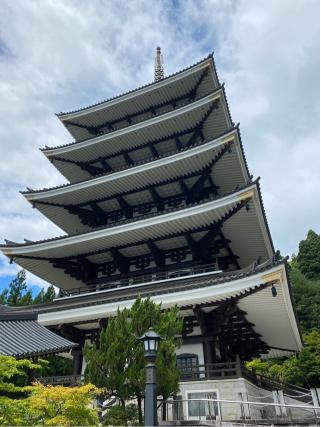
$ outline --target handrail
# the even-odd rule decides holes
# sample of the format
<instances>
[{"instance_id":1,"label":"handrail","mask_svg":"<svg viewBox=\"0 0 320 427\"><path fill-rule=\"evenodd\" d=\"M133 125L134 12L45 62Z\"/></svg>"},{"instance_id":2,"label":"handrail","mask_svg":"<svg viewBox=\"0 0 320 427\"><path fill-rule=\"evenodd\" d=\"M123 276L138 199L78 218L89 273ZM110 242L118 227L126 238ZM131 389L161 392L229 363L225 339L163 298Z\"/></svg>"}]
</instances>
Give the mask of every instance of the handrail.
<instances>
[{"instance_id":1,"label":"handrail","mask_svg":"<svg viewBox=\"0 0 320 427\"><path fill-rule=\"evenodd\" d=\"M244 405L265 406L281 407L296 408L311 410L320 410L320 406L308 405L298 405L281 403L259 402L250 401L221 399L203 398L192 398L190 399L181 399L177 400L171 399L173 400L160 401L169 404L194 401L204 402L223 403L232 403ZM198 390L200 392L202 391Z\"/></svg>"},{"instance_id":2,"label":"handrail","mask_svg":"<svg viewBox=\"0 0 320 427\"><path fill-rule=\"evenodd\" d=\"M299 394L299 393L303 392L304 393L308 392L308 389L288 383L275 380L267 376L255 373L247 369L245 366L241 365L241 369L244 376L245 377L249 380L253 382L257 385L272 386L279 389L285 390L289 390L292 392L297 393L297 398Z\"/></svg>"},{"instance_id":3,"label":"handrail","mask_svg":"<svg viewBox=\"0 0 320 427\"><path fill-rule=\"evenodd\" d=\"M218 270L216 265L212 264L206 264L199 266L186 266L182 268L169 270L164 269L160 269L153 273L143 274L134 276L130 275L123 275L119 278L107 278L105 282L101 284L97 281L90 284L85 288L75 288L65 291L60 290L60 294L58 295L58 299L79 294L83 294L118 288L128 287L145 283L167 280L177 280L181 278L207 273L218 274L222 273L222 270Z\"/></svg>"},{"instance_id":4,"label":"handrail","mask_svg":"<svg viewBox=\"0 0 320 427\"><path fill-rule=\"evenodd\" d=\"M84 375L80 375L74 374L76 375L63 375L55 376L39 377L35 378L35 380L43 384L50 384L54 385L61 384L74 384L78 385L81 384L84 379Z\"/></svg>"}]
</instances>

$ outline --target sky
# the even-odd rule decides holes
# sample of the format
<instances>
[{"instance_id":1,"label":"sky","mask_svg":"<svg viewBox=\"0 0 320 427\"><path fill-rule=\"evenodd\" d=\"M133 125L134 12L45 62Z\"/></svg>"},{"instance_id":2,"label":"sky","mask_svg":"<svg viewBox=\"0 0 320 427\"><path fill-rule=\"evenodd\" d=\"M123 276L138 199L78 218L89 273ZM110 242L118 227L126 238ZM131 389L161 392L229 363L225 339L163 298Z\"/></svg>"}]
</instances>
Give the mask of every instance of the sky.
<instances>
[{"instance_id":1,"label":"sky","mask_svg":"<svg viewBox=\"0 0 320 427\"><path fill-rule=\"evenodd\" d=\"M135 0L127 1L105 0L0 0L0 238L16 241L44 239L64 233L29 205L19 192L27 187L35 189L63 184L65 180L39 150L39 147L63 145L73 140L54 114L84 107L153 81L154 56L156 46L161 45L166 76L199 61L213 51L220 81L224 82L233 121L239 123L249 168L254 177L260 176L264 204L275 247L284 255L297 253L299 241L304 239L309 229L320 232L319 210L320 152L320 0L167 0ZM10 282L20 268L0 254L0 290ZM28 273L28 283L35 288L47 285L40 279Z\"/></svg>"}]
</instances>

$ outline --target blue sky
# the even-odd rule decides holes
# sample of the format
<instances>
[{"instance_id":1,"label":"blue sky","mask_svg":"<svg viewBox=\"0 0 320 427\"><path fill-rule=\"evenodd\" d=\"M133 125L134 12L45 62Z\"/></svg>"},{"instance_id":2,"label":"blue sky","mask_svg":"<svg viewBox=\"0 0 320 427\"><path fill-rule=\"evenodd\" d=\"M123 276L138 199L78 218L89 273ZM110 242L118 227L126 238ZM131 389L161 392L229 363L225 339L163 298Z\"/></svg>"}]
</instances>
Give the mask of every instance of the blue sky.
<instances>
[{"instance_id":1,"label":"blue sky","mask_svg":"<svg viewBox=\"0 0 320 427\"><path fill-rule=\"evenodd\" d=\"M318 195L320 176L320 102L319 74L320 64L320 27L318 23L320 4L319 0L185 0L181 1L141 0L126 1L84 0L2 0L0 4L0 158L0 238L23 242L24 238L34 240L61 235L61 231L29 205L18 192L28 186L36 189L60 184L66 182L39 151L39 147L64 144L73 141L53 113L86 106L152 81L155 46L161 45L164 58L166 76L205 57L209 52L214 51L219 78L224 81L234 123L240 122L244 146L251 173L256 177L260 175L264 202L275 246L284 254L296 253L299 241L304 238L310 227L320 233L319 219L320 199ZM11 280L18 270L18 266L10 264L0 255L0 289ZM28 281L34 286L45 286L41 280L29 274Z\"/></svg>"}]
</instances>

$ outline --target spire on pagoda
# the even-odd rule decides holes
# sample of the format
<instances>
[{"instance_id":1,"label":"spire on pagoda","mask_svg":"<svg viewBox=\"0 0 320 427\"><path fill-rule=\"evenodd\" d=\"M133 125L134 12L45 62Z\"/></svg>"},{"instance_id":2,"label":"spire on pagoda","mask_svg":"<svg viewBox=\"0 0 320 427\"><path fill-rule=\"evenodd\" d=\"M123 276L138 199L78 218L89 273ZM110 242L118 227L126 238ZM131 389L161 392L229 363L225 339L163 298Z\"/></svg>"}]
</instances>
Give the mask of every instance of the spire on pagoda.
<instances>
[{"instance_id":1,"label":"spire on pagoda","mask_svg":"<svg viewBox=\"0 0 320 427\"><path fill-rule=\"evenodd\" d=\"M161 53L161 48L159 47L156 48L155 68L155 81L158 81L164 78L163 59L163 57Z\"/></svg>"}]
</instances>

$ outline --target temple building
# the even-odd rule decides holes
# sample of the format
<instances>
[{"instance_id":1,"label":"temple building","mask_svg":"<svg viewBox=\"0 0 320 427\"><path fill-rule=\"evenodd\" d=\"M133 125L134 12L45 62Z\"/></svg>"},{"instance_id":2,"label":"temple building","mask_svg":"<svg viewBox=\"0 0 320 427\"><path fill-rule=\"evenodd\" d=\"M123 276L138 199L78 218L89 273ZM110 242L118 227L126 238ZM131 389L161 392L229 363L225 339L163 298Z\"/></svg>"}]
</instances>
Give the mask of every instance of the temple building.
<instances>
[{"instance_id":1,"label":"temple building","mask_svg":"<svg viewBox=\"0 0 320 427\"><path fill-rule=\"evenodd\" d=\"M68 181L66 185L22 192L29 203L65 232L62 236L40 241L8 242L0 247L10 260L59 288L60 294L54 301L37 307L39 322L80 346L75 358L75 373L82 373L86 363L81 364L81 347L86 340L95 340L99 335L101 328L118 309L131 306L137 296L150 297L165 308L178 304L184 319L183 344L177 355L177 362L182 371L181 396L204 391L232 398L247 387L254 387L250 380L244 378L242 363L255 357L280 357L300 351L302 343L295 314L285 260L277 260L264 209L259 180L250 175L243 148L239 127L232 121L223 84L219 82L212 53L206 59L168 77L163 76L162 62L158 60L154 82L132 91L77 111L58 114L58 118L74 138L74 142L56 147L46 147L41 151ZM192 419L192 407L188 415Z\"/></svg>"}]
</instances>

